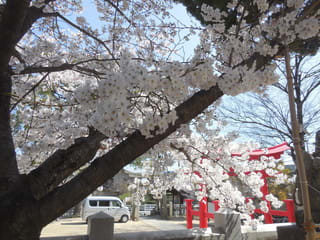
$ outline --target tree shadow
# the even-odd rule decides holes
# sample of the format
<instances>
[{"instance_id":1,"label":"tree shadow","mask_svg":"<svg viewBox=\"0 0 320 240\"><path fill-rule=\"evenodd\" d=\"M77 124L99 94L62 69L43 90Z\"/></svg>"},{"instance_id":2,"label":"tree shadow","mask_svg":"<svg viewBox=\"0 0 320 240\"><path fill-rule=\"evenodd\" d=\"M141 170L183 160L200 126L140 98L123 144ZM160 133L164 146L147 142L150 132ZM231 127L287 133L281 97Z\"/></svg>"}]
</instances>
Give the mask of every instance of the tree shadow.
<instances>
[{"instance_id":1,"label":"tree shadow","mask_svg":"<svg viewBox=\"0 0 320 240\"><path fill-rule=\"evenodd\" d=\"M68 223L66 222L62 222L61 225L83 225L87 223L85 222L72 222Z\"/></svg>"}]
</instances>

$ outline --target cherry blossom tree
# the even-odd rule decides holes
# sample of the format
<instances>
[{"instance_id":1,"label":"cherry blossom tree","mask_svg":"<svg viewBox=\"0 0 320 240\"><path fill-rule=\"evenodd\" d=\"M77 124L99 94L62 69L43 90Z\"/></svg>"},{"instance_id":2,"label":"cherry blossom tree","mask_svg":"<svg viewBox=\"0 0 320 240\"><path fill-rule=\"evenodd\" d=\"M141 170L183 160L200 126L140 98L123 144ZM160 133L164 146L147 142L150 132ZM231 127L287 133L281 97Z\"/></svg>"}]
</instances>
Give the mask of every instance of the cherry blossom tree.
<instances>
[{"instance_id":1,"label":"cherry blossom tree","mask_svg":"<svg viewBox=\"0 0 320 240\"><path fill-rule=\"evenodd\" d=\"M193 133L191 137L187 138L179 137L169 140L171 149L157 158L162 151L162 149L159 145L148 152L149 160L144 161L144 165L141 178L136 178L129 188L132 192L132 200L138 206L147 193L151 193L155 199L161 199L166 193L166 191L171 189L182 190L190 195L195 197L198 201L202 201L206 198L218 200L221 209L229 209L240 212L246 224L255 225L264 220L262 215L259 219L251 219L250 215L254 214L254 209L259 208L265 212L269 212L267 200L271 203L274 208L279 208L283 204L274 195L270 193L264 196L261 190L265 183L262 174L263 170L273 180L275 184L290 183L294 182L294 178L289 179L287 175L281 172L284 168L280 160L276 160L272 157L269 158L264 156L257 160L249 160L249 152L258 148L258 145L250 142L239 144L233 143L237 135L232 133L224 137L219 134L219 128L207 132L206 136ZM237 156L233 155L235 152ZM240 152L242 155L238 156Z\"/></svg>"},{"instance_id":2,"label":"cherry blossom tree","mask_svg":"<svg viewBox=\"0 0 320 240\"><path fill-rule=\"evenodd\" d=\"M190 136L191 128L189 123L195 124L205 132L211 119L212 104L218 101L224 94L235 95L247 91L262 91L266 85L276 82L279 78L274 72L275 67L273 60L282 56L285 48L295 49L298 45L319 36L319 1L287 1L283 2L260 0L252 1L253 8L249 8L241 1L229 1L225 9L213 8L206 5L201 6L203 16L210 24L201 28L187 26L170 16L171 1L154 0L150 1L136 0L96 0L92 3L79 0L0 0L0 197L0 239L39 239L40 232L43 227L69 209L125 166L154 147L161 146L164 151L170 144L170 139L179 136ZM179 50L185 39L181 30L188 30L187 35L199 33L201 39L192 58L178 61ZM82 13L84 7L96 9L99 23L90 21ZM256 17L254 22L249 20L248 15ZM234 20L228 21L230 12Z\"/></svg>"}]
</instances>

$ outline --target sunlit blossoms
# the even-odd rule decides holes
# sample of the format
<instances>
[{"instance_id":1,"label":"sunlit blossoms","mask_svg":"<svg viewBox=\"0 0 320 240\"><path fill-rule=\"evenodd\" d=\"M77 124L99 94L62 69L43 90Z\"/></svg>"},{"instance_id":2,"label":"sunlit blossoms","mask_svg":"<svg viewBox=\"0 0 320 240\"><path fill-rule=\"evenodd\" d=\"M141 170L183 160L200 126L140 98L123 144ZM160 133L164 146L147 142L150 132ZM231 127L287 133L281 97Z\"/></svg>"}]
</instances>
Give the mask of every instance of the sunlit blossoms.
<instances>
[{"instance_id":1,"label":"sunlit blossoms","mask_svg":"<svg viewBox=\"0 0 320 240\"><path fill-rule=\"evenodd\" d=\"M269 5L269 1L252 1L260 13L256 23L246 22L247 11L241 2L231 0L226 11L215 9L204 4L201 9L205 20L212 23L203 28L193 28L176 21L170 14L171 1L118 1L118 10L102 1L96 0L96 11L101 21L95 28L83 13L84 9L80 1L65 2L56 1L45 5L45 1L32 1L31 5L39 8L44 6L48 17L34 24L32 31L25 35L18 49L19 57L12 59L12 68L15 73L13 103L19 100L26 92L31 90L15 108L12 125L17 129L15 138L18 148L25 154L24 161L30 161L19 164L22 168L36 166L56 147L66 147L77 137L87 134L87 127L91 126L103 133L116 144L129 134L138 129L144 136L148 137L163 133L177 119L175 107L199 90L217 86L226 94L234 95L247 91L263 91L265 85L271 84L278 80L275 70L275 65L271 62L257 62L257 56L273 58L285 44L289 44L297 38L308 39L319 34L319 14L300 20L299 15L304 5L303 1L287 1L287 6L293 9L273 18L269 17L286 8L286 4ZM177 33L187 36L198 33L200 37L200 42L192 57L182 61L177 50L182 43L177 42ZM237 20L234 25L228 26L225 21L229 11L237 12ZM54 25L57 18L62 24L57 28L50 29L48 22ZM69 19L62 16L59 12L71 13L75 16ZM271 41L279 36L281 40ZM34 85L39 86L32 91Z\"/></svg>"},{"instance_id":2,"label":"sunlit blossoms","mask_svg":"<svg viewBox=\"0 0 320 240\"><path fill-rule=\"evenodd\" d=\"M265 184L261 171L265 171L277 184L288 183L288 175L281 173L282 166L279 161L271 157L269 158L263 156L260 160L248 160L248 151L255 149L258 145L250 143L240 144L231 143L235 139L210 135L205 137L194 134L188 139L179 137L166 140L166 142L171 148L164 153L160 151L161 146L158 146L145 157L142 170L142 178L135 180L140 183L139 188L136 183L129 185L135 204L143 200L142 192L151 194L156 199L161 199L167 190L174 189L188 194L190 198L202 201L204 197L213 200L218 200L222 211L229 209L237 211L243 215L243 219L247 219L247 224L254 224L264 219L251 221L249 215L254 213L255 209L259 208L264 212L269 212L268 202L275 208L281 207L283 203L271 194L263 195L261 189ZM238 156L232 157L232 153L242 153L242 156Z\"/></svg>"},{"instance_id":3,"label":"sunlit blossoms","mask_svg":"<svg viewBox=\"0 0 320 240\"><path fill-rule=\"evenodd\" d=\"M197 19L193 19L188 15L180 16L182 6L177 4L178 0L24 0L0 0L0 122L1 178L0 194L4 200L0 210L5 220L3 226L15 226L0 232L0 239L36 239L40 237L41 229L117 174L122 168L142 157L141 177L135 180L130 187L133 202L138 205L149 191L158 200L170 187L182 191L201 202L206 198L219 201L221 209L240 212L246 219L258 207L265 211L272 205L278 208L281 204L276 197L260 188L266 183L262 178L266 172L274 184L282 184L287 179L274 159L262 158L258 161L251 160L248 151L257 148L249 144L236 148L234 133L225 134L224 124L217 121L215 111L224 95L235 95L249 91L264 92L267 85L277 82L276 66L292 53L307 55L315 54L319 47L319 30L320 6L318 0L298 1L287 0L281 1L262 0L244 1L237 0L219 1L206 1L210 6L193 1L194 11L187 9ZM261 218L248 223L254 226Z\"/></svg>"},{"instance_id":4,"label":"sunlit blossoms","mask_svg":"<svg viewBox=\"0 0 320 240\"><path fill-rule=\"evenodd\" d=\"M10 60L13 77L12 110L12 127L21 171L27 173L40 164L57 148L68 148L76 138L87 135L89 127L97 130L106 136L96 156L106 153L134 132L139 132L147 139L163 133L183 115L178 116L176 108L196 93L210 90L214 87L224 94L235 95L248 91L263 92L266 86L278 80L275 62L282 58L282 50L297 40L306 40L319 35L319 11L310 16L304 15L305 1L285 1L275 4L265 0L249 1L250 7L255 9L257 16L253 21L243 1L231 0L223 11L203 4L201 8L203 17L207 24L203 26L188 26L174 18L170 9L173 5L172 1L120 0L115 6L112 1L95 0L94 19L90 19L80 1L43 1L30 1L33 7L42 9L44 17L35 23L16 48L16 56ZM135 201L139 202L148 190L158 199L170 187L196 193L194 197L200 200L204 197L219 199L223 208L240 208L243 213L252 213L253 203L245 201L246 194L244 189L240 189L239 184L250 192L250 197L262 198L260 189L264 182L261 177L261 170L265 170L269 176L274 177L277 184L287 180L284 174L279 173L273 159L263 158L259 161L248 161L246 151L254 148L237 148L244 154L240 157L231 157L233 135L218 137L220 129L213 130L212 116L216 106L212 106L187 124L183 125L164 142L160 143L147 153L149 161L144 164L143 177L130 186L131 192L136 192ZM191 35L198 35L200 40L192 56L183 57L183 45ZM266 199L276 206L280 206L277 199L271 195ZM236 176L232 178L226 173L232 168ZM228 18L230 13L234 13L233 23ZM261 201L261 208L266 210L266 202ZM199 137L205 135L206 139Z\"/></svg>"}]
</instances>

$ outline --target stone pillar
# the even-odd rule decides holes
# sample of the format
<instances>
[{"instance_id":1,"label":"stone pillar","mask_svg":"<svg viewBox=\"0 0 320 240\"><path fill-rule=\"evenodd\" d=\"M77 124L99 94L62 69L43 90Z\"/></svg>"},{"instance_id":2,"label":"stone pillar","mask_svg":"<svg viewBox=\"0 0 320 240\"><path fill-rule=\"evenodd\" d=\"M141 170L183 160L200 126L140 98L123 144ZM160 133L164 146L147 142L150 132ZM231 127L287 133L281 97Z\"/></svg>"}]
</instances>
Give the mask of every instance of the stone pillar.
<instances>
[{"instance_id":1,"label":"stone pillar","mask_svg":"<svg viewBox=\"0 0 320 240\"><path fill-rule=\"evenodd\" d=\"M169 217L173 217L173 204L170 200L169 205Z\"/></svg>"},{"instance_id":2,"label":"stone pillar","mask_svg":"<svg viewBox=\"0 0 320 240\"><path fill-rule=\"evenodd\" d=\"M88 226L87 230L88 238L90 240L113 240L114 226L114 218L107 214L103 212L100 212L95 214L88 217Z\"/></svg>"},{"instance_id":3,"label":"stone pillar","mask_svg":"<svg viewBox=\"0 0 320 240\"><path fill-rule=\"evenodd\" d=\"M138 206L135 204L133 204L132 208L131 219L134 221L139 221L140 213L139 215L140 206Z\"/></svg>"},{"instance_id":4,"label":"stone pillar","mask_svg":"<svg viewBox=\"0 0 320 240\"><path fill-rule=\"evenodd\" d=\"M298 240L305 239L305 232L303 228L299 228L298 226L294 225L290 225L288 226L279 226L277 227L277 231L278 239L293 240Z\"/></svg>"},{"instance_id":5,"label":"stone pillar","mask_svg":"<svg viewBox=\"0 0 320 240\"><path fill-rule=\"evenodd\" d=\"M217 212L213 215L215 215L214 232L225 234L225 240L240 240L242 239L241 226L240 214L239 213L227 212Z\"/></svg>"},{"instance_id":6,"label":"stone pillar","mask_svg":"<svg viewBox=\"0 0 320 240\"><path fill-rule=\"evenodd\" d=\"M161 205L160 214L163 219L168 219L168 211L167 202L167 198L166 194L163 194L162 200L161 201Z\"/></svg>"}]
</instances>

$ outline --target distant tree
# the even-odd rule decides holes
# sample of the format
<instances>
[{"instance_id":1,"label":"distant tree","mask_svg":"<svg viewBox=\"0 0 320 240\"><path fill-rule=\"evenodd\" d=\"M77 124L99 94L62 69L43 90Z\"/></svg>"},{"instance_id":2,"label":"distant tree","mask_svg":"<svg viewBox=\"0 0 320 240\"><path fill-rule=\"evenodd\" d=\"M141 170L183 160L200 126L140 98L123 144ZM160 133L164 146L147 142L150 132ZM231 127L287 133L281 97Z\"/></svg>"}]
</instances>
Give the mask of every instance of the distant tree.
<instances>
[{"instance_id":1,"label":"distant tree","mask_svg":"<svg viewBox=\"0 0 320 240\"><path fill-rule=\"evenodd\" d=\"M284 67L280 61L278 65L279 74L281 74L281 80L273 85L269 86L263 94L253 93L246 93L231 99L231 98L224 102L219 110L219 116L230 123L232 127L236 128L244 135L257 140L266 146L277 144L286 141L290 144L293 142L292 132L289 114L288 100ZM320 118L320 100L318 96L320 88L320 63L316 57L311 57L303 56L299 54L295 54L292 70L294 82L295 102L298 120L301 128L300 135L302 146L304 150L314 142L314 135L320 128L319 124Z\"/></svg>"},{"instance_id":2,"label":"distant tree","mask_svg":"<svg viewBox=\"0 0 320 240\"><path fill-rule=\"evenodd\" d=\"M312 1L305 0L297 1L290 0L284 1L263 0L259 1L217 1L195 0L188 1L184 0L176 0L187 6L187 8L203 25L216 26L222 18L226 23L223 28L217 27L212 27L218 32L222 32L226 33L231 29L235 30L234 37L238 38L238 31L242 28L241 21L243 18L250 27L247 32L255 31L254 27L259 20L264 17L267 22L273 17L279 17L284 14L280 9L284 6L291 8L301 5L314 8ZM299 109L295 110L292 104L295 99L290 98L290 113L289 117L293 119L291 124L293 125L291 135L295 136L294 147L294 153L297 157L300 166L298 169L302 179L301 182L297 178L298 186L305 186L299 189L304 192L303 196L309 196L307 192L310 186L316 189L320 187L319 181L320 175L318 174L319 168L315 163L314 159L304 151L304 158L301 150L304 150L304 131L301 124L301 118L295 121L295 112L299 113ZM293 53L304 55L314 55L317 51L320 42L319 35L306 40L306 36L301 36L300 40L295 41L291 41L287 38L290 42L281 54L274 57L279 58L285 55L286 62L286 66L289 66L286 70L287 82L292 82L290 68L290 54L288 48ZM320 222L320 209L317 204L311 204L312 213L308 210L309 200L305 199L305 216L298 216L299 223L304 218L305 227L308 227L306 239L311 239L313 229L311 228L312 220L311 213L315 222ZM262 33L261 38L266 41L272 43L283 40L289 34L284 31L285 26L292 20L287 19L282 22L280 26L273 25L273 28L283 28L277 36L271 39L269 34ZM214 8L219 8L223 10L227 9L222 16L220 14L214 21L205 14L198 14L207 10L203 7L203 3ZM265 8L273 4L275 13L266 17L263 12L258 10L262 7ZM308 177L309 186L307 186L304 171L301 171L304 159L306 167L306 174ZM228 47L227 42L222 48L230 47L231 56L238 43L236 42L232 45ZM312 203L320 201L319 195L311 194ZM221 59L225 64L232 63L231 59ZM251 63L259 64L259 59L255 59ZM313 26L319 26L319 21L315 21ZM298 78L293 81L293 85L296 85ZM215 12L209 16L217 16ZM252 42L258 39L253 37ZM290 84L290 89L294 88ZM219 38L224 39L223 35ZM263 32L268 29L262 29ZM302 141L298 140L302 137ZM245 39L247 37L241 36Z\"/></svg>"},{"instance_id":3,"label":"distant tree","mask_svg":"<svg viewBox=\"0 0 320 240\"><path fill-rule=\"evenodd\" d=\"M269 178L268 181L268 185L269 191L273 194L278 197L279 200L292 199L293 197L294 190L296 186L295 185L293 181L292 183L292 177L293 177L295 173L291 171L291 170L287 168L282 168L284 169L278 170L278 171L286 175L291 181L285 181L284 183L280 184L277 183L273 178ZM283 165L283 162L279 163L279 164Z\"/></svg>"}]
</instances>

